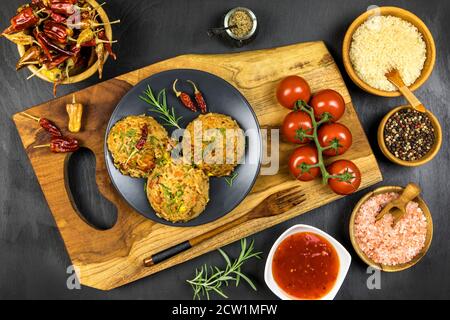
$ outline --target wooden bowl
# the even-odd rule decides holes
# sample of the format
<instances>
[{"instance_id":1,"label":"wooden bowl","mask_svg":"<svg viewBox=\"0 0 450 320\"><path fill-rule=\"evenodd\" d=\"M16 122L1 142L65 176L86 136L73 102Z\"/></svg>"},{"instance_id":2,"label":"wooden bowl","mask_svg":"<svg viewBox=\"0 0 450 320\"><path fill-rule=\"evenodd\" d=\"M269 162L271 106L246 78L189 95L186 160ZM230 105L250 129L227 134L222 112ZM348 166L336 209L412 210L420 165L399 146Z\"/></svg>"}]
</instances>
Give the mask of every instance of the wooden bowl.
<instances>
[{"instance_id":1,"label":"wooden bowl","mask_svg":"<svg viewBox=\"0 0 450 320\"><path fill-rule=\"evenodd\" d=\"M99 62L95 60L95 62L82 72L78 74L72 75L69 79L65 79L61 84L68 84L75 83L83 81L87 79L93 75L98 71ZM96 8L100 19L104 23L108 23L104 27L106 35L108 39L112 40L112 27L108 24L110 21L104 9L100 6L98 2L94 0L86 0L92 7ZM37 66L28 66L28 69L38 77L45 81L53 83L52 81L42 74L36 73L38 70ZM26 47L22 45L17 45L20 56L24 54L26 50ZM108 52L105 56L105 62L108 57Z\"/></svg>"},{"instance_id":2,"label":"wooden bowl","mask_svg":"<svg viewBox=\"0 0 450 320\"><path fill-rule=\"evenodd\" d=\"M416 167L421 166L431 161L438 153L442 145L442 129L440 124L437 118L427 109L427 114L429 117L435 132L435 142L431 150L422 158L418 160L412 161L408 161L402 160L396 157L390 152L385 143L384 136L384 130L387 122L390 117L395 113L403 109L412 108L409 106L400 106L393 109L388 113L385 116L382 120L378 128L377 138L378 140L378 144L383 154L392 162L399 165L407 167Z\"/></svg>"},{"instance_id":3,"label":"wooden bowl","mask_svg":"<svg viewBox=\"0 0 450 320\"><path fill-rule=\"evenodd\" d=\"M386 97L397 97L402 95L399 91L385 91L373 88L360 79L353 67L350 58L350 47L352 42L352 38L354 33L360 25L364 23L369 17L376 15L386 15L395 16L407 21L414 25L421 33L426 44L427 56L421 75L416 81L416 82L409 87L411 91L414 91L424 84L431 74L435 64L436 56L436 49L434 40L432 34L422 20L412 13L406 10L396 7L381 7L373 9L367 11L358 17L350 26L347 31L344 39L342 52L344 65L349 76L355 84L365 91L375 95Z\"/></svg>"},{"instance_id":4,"label":"wooden bowl","mask_svg":"<svg viewBox=\"0 0 450 320\"><path fill-rule=\"evenodd\" d=\"M350 220L349 229L351 242L358 256L368 265L374 268L387 272L397 272L405 270L417 264L427 253L431 245L433 234L433 223L430 211L426 204L420 196L414 199L422 210L427 220L427 233L424 247L418 255L409 262L395 266L389 266L376 263L365 254L360 248L356 240L354 232L354 227L356 215L363 203L365 203L371 196L392 192L400 193L405 188L393 186L386 186L377 189L367 194L358 202L353 210Z\"/></svg>"}]
</instances>

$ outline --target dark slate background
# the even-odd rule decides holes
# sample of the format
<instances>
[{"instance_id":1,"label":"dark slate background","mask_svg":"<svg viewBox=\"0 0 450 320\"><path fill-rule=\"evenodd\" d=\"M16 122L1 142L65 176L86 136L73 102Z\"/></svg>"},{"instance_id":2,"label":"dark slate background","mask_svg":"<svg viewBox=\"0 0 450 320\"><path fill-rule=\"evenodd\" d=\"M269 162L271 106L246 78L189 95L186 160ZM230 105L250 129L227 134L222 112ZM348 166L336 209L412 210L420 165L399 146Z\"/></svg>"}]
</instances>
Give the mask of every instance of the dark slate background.
<instances>
[{"instance_id":1,"label":"dark slate background","mask_svg":"<svg viewBox=\"0 0 450 320\"><path fill-rule=\"evenodd\" d=\"M366 190L255 235L256 247L267 254L276 237L290 226L299 223L309 224L325 230L346 246L354 257L351 268L337 299L387 299L450 298L450 279L447 275L450 264L449 210L450 204L448 175L450 162L449 145L449 82L450 44L448 40L450 2L434 0L381 1L331 0L226 0L167 0L155 1L135 0L131 1L109 0L106 9L112 19L120 18L123 22L114 28L114 34L120 43L114 47L120 57L116 63L108 62L105 73L107 79L164 59L187 53L222 53L239 51L206 36L206 29L214 25L223 13L232 7L240 5L252 8L259 18L261 29L257 39L244 50L267 48L314 40L324 40L343 72L340 50L345 31L351 22L371 4L401 6L419 15L429 27L435 38L437 49L437 63L433 74L429 80L416 94L439 118L444 130L444 144L441 152L431 164L415 169L400 168L390 163L381 155L376 142L376 129L381 118L390 108L404 103L403 99L391 99L375 97L361 91L344 75L358 113L375 152L385 179L381 185L404 185L411 181L419 183L424 190L423 195L433 213L435 232L432 247L423 261L412 269L396 274L382 274L380 290L368 290L366 268L353 251L348 236L348 220L353 207ZM38 79L26 80L27 72L15 73L14 66L18 56L16 48L2 38L0 44L1 77L0 88L0 298L115 299L190 299L192 291L185 281L193 276L194 269L203 264L222 264L222 259L216 251L163 272L110 292L103 292L85 287L80 290L68 290L66 286L66 268L71 264L63 243L11 119L12 114L52 98L51 86ZM98 225L108 225L114 212L113 206L98 196L94 180L94 158L88 151L77 154L71 164L71 184L79 205ZM275 299L274 295L266 288L263 278L264 261L250 262L244 269L255 281L259 291L255 292L245 285L227 290L233 299ZM0 19L2 29L22 0L1 0ZM88 81L60 89L58 94L65 94L98 83L95 76ZM225 248L233 257L239 253L239 242Z\"/></svg>"}]
</instances>

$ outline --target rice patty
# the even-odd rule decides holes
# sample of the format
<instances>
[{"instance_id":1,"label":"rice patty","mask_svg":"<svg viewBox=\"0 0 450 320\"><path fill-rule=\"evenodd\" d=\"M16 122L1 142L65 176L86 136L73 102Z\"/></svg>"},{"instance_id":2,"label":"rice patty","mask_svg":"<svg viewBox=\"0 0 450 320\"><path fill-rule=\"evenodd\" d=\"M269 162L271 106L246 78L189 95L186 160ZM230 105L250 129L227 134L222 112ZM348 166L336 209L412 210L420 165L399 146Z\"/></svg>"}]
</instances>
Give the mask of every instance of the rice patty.
<instances>
[{"instance_id":1,"label":"rice patty","mask_svg":"<svg viewBox=\"0 0 450 320\"><path fill-rule=\"evenodd\" d=\"M111 153L114 162L114 166L119 169L122 174L137 178L146 178L151 173L157 162L161 159L167 159L169 156L167 151L169 139L168 134L164 127L159 124L153 117L143 115L137 116L128 116L118 121L112 128L108 136L107 143L108 149ZM142 150L137 151L135 147L141 136L141 131L145 124L148 126L148 138Z\"/></svg>"},{"instance_id":2,"label":"rice patty","mask_svg":"<svg viewBox=\"0 0 450 320\"><path fill-rule=\"evenodd\" d=\"M183 140L183 153L190 155L186 160L192 162L201 169L209 176L221 177L230 175L243 157L245 152L245 138L242 130L234 119L228 116L216 113L210 113L201 115L188 125ZM201 154L195 152L195 139L199 139L197 145L201 145ZM217 154L216 146L222 148L221 154ZM222 145L220 145L218 138L222 141ZM184 152L190 148L191 152ZM228 144L226 140L230 140Z\"/></svg>"},{"instance_id":3,"label":"rice patty","mask_svg":"<svg viewBox=\"0 0 450 320\"><path fill-rule=\"evenodd\" d=\"M209 179L203 171L192 166L181 163L176 163L170 161L167 163L156 167L148 178L146 190L148 199L151 205L159 217L172 222L185 222L193 219L200 215L204 210L209 200Z\"/></svg>"}]
</instances>

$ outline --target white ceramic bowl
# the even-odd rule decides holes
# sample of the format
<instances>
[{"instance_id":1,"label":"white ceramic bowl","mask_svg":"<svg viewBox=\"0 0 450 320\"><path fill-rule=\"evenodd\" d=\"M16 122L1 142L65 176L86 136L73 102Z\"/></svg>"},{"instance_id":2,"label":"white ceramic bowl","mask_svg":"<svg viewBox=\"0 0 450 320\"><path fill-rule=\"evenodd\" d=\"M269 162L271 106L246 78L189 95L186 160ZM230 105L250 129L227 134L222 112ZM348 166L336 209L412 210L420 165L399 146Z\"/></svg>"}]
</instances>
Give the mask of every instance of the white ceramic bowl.
<instances>
[{"instance_id":1,"label":"white ceramic bowl","mask_svg":"<svg viewBox=\"0 0 450 320\"><path fill-rule=\"evenodd\" d=\"M272 269L272 262L274 254L280 243L290 235L298 233L307 232L319 235L326 239L335 249L338 255L340 264L339 272L335 284L330 292L319 300L333 300L338 292L348 272L351 262L351 256L347 250L338 242L332 237L326 233L314 227L306 225L295 225L284 232L276 241L272 247L266 261L265 270L265 281L267 285L273 293L283 300L293 300L294 298L283 291L277 284L273 276Z\"/></svg>"}]
</instances>

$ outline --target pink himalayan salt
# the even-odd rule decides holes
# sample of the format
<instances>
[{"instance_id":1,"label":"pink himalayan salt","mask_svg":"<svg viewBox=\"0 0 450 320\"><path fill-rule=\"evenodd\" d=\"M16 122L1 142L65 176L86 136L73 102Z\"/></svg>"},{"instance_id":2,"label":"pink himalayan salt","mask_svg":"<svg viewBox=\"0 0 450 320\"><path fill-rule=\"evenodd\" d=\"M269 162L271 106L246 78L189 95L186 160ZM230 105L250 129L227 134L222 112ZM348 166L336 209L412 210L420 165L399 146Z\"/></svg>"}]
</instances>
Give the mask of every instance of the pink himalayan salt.
<instances>
[{"instance_id":1,"label":"pink himalayan salt","mask_svg":"<svg viewBox=\"0 0 450 320\"><path fill-rule=\"evenodd\" d=\"M390 266L394 266L406 263L412 260L424 248L427 231L427 220L422 210L417 203L412 201L407 204L406 213L393 227L393 216L390 214L385 215L382 219L377 222L375 218L380 211L390 202L398 198L400 194L394 193L386 193L373 196L364 203L356 215L354 228L356 240L362 251L371 259L376 263Z\"/></svg>"}]
</instances>

